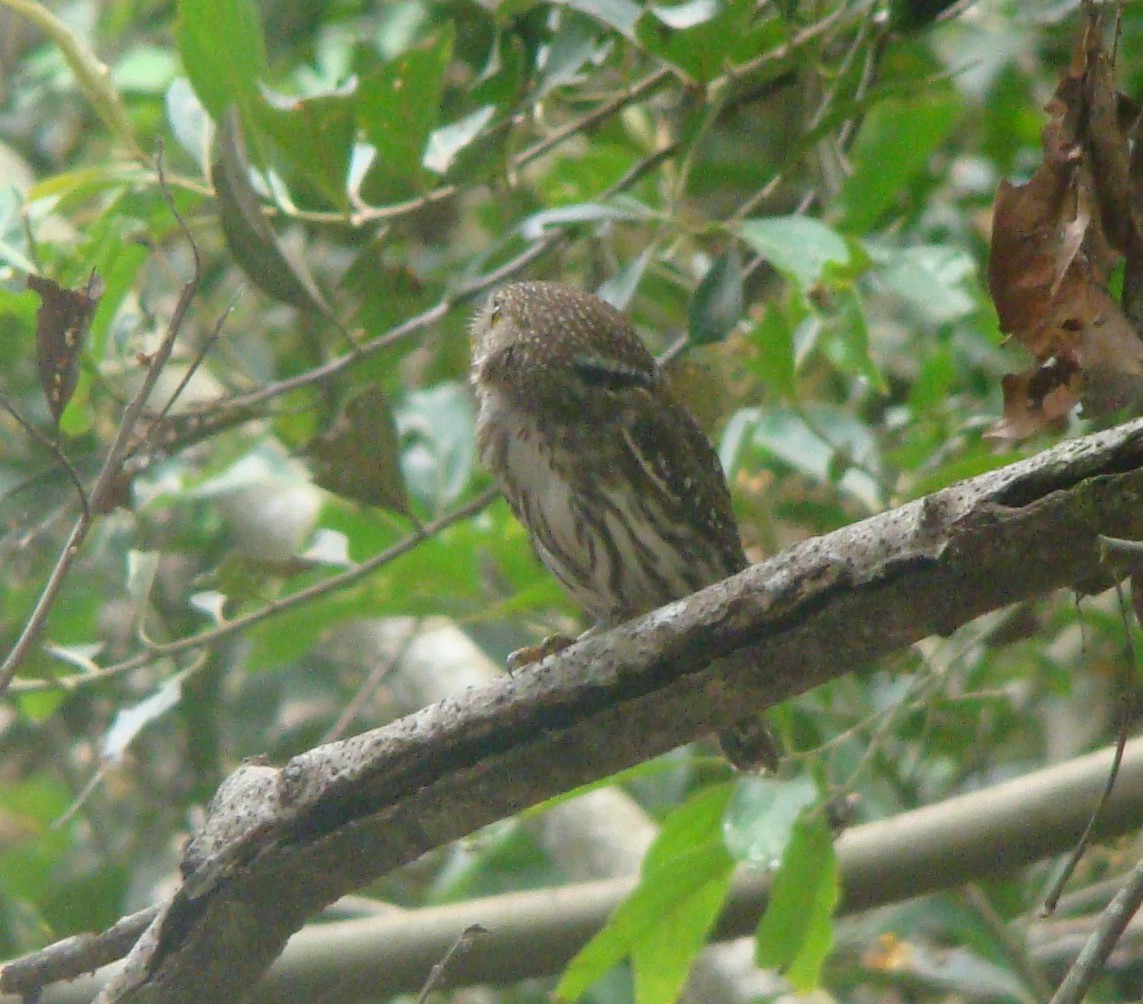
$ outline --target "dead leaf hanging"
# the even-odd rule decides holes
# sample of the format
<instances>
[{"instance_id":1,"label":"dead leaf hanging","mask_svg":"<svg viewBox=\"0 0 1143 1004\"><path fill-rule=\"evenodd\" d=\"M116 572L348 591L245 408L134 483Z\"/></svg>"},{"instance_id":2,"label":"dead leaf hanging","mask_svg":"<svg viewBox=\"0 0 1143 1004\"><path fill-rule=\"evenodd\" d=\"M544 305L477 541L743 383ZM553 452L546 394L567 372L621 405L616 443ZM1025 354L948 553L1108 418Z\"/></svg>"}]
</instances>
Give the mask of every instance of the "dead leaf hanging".
<instances>
[{"instance_id":1,"label":"dead leaf hanging","mask_svg":"<svg viewBox=\"0 0 1143 1004\"><path fill-rule=\"evenodd\" d=\"M80 354L84 340L104 289L102 278L93 270L86 286L79 289L67 289L47 277L31 274L27 278L28 285L40 298L36 327L36 347L41 385L54 421L57 425L75 390L78 380Z\"/></svg>"},{"instance_id":2,"label":"dead leaf hanging","mask_svg":"<svg viewBox=\"0 0 1143 1004\"><path fill-rule=\"evenodd\" d=\"M1046 109L1051 116L1042 133L1043 161L1026 184L1016 186L1002 179L995 200L988 283L1003 330L1031 352L1039 365L1004 379L1005 416L990 432L1000 438L1020 438L1063 418L1081 402L1087 415L1102 415L1143 399L1143 340L1108 287L1114 267L1125 256L1143 261L1143 218L1132 173L1129 138L1135 122L1122 111L1134 105L1115 92L1111 65L1102 48L1102 22L1094 17L1087 22L1070 64Z\"/></svg>"}]
</instances>

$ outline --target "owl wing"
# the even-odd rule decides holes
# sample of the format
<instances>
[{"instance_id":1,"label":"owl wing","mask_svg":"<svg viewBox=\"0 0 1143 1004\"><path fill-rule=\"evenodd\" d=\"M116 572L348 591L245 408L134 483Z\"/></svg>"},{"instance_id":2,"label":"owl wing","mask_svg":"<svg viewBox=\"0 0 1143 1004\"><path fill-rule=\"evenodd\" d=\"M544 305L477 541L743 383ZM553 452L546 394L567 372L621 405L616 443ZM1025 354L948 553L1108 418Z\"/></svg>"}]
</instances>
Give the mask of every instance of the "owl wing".
<instances>
[{"instance_id":1,"label":"owl wing","mask_svg":"<svg viewBox=\"0 0 1143 1004\"><path fill-rule=\"evenodd\" d=\"M716 452L694 417L671 394L658 370L585 356L577 359L574 366L585 385L608 392L619 410L619 423L628 452L647 480L646 489L660 499L670 522L695 539L712 571L708 583L743 569L747 564L723 471Z\"/></svg>"},{"instance_id":2,"label":"owl wing","mask_svg":"<svg viewBox=\"0 0 1143 1004\"><path fill-rule=\"evenodd\" d=\"M693 416L666 391L654 399L652 406L636 409L628 426L630 445L649 474L666 487L678 508L680 521L696 528L709 548L714 549L721 562L721 578L741 570L748 564L740 541L737 524L723 470L715 449Z\"/></svg>"}]
</instances>

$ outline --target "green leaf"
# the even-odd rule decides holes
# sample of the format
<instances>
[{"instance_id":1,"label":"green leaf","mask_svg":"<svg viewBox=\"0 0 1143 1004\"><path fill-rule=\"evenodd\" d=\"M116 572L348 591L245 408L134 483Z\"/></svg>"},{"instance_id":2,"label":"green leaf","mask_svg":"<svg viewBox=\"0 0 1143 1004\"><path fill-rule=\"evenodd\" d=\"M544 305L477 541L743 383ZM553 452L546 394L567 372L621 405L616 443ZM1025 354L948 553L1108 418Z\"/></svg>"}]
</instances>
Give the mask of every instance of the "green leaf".
<instances>
[{"instance_id":1,"label":"green leaf","mask_svg":"<svg viewBox=\"0 0 1143 1004\"><path fill-rule=\"evenodd\" d=\"M906 249L865 244L876 265L875 274L891 291L907 303L925 320L935 324L947 323L973 313L977 307L976 301L966 286L968 280L976 274L976 266L972 257L964 249L937 245L912 245Z\"/></svg>"},{"instance_id":2,"label":"green leaf","mask_svg":"<svg viewBox=\"0 0 1143 1004\"><path fill-rule=\"evenodd\" d=\"M160 94L168 87L178 70L178 61L171 50L148 44L142 44L134 47L122 55L112 69L112 81L122 91L144 94Z\"/></svg>"},{"instance_id":3,"label":"green leaf","mask_svg":"<svg viewBox=\"0 0 1143 1004\"><path fill-rule=\"evenodd\" d=\"M454 30L450 23L433 38L364 75L358 88L356 115L366 141L376 149L375 159L362 186L362 194L367 200L380 201L394 197L410 184L419 184L423 174L422 162L430 134L438 122L445 74L453 52Z\"/></svg>"},{"instance_id":4,"label":"green leaf","mask_svg":"<svg viewBox=\"0 0 1143 1004\"><path fill-rule=\"evenodd\" d=\"M722 817L734 786L729 783L710 786L694 795L668 817L645 859L640 884L568 966L555 993L558 999L576 999L620 961L630 955L635 966L637 1004L668 1004L676 999L694 959L703 946L725 896L733 871L733 861L721 839Z\"/></svg>"},{"instance_id":5,"label":"green leaf","mask_svg":"<svg viewBox=\"0 0 1143 1004\"><path fill-rule=\"evenodd\" d=\"M186 75L199 98L216 123L220 124L227 107L237 104L245 124L249 122L251 110L258 97L258 85L267 73L266 46L256 0L178 0L179 19L174 30Z\"/></svg>"},{"instance_id":6,"label":"green leaf","mask_svg":"<svg viewBox=\"0 0 1143 1004\"><path fill-rule=\"evenodd\" d=\"M535 213L520 222L519 231L526 240L535 240L548 232L571 224L610 221L638 221L646 219L651 215L650 210L633 199L614 199L608 203L588 202L560 207Z\"/></svg>"},{"instance_id":7,"label":"green leaf","mask_svg":"<svg viewBox=\"0 0 1143 1004\"><path fill-rule=\"evenodd\" d=\"M796 373L794 347L794 328L779 307L772 303L768 303L762 318L749 333L748 340L755 348L757 354L748 361L752 372L769 388L786 399L792 400L796 395Z\"/></svg>"},{"instance_id":8,"label":"green leaf","mask_svg":"<svg viewBox=\"0 0 1143 1004\"><path fill-rule=\"evenodd\" d=\"M431 512L438 512L458 498L468 485L475 465L475 420L470 397L461 384L447 383L427 390L410 392L400 403L395 415L404 446L400 461L410 490Z\"/></svg>"},{"instance_id":9,"label":"green leaf","mask_svg":"<svg viewBox=\"0 0 1143 1004\"><path fill-rule=\"evenodd\" d=\"M633 37L635 26L642 13L640 6L631 0L561 0L557 5L567 7L588 15L629 37Z\"/></svg>"},{"instance_id":10,"label":"green leaf","mask_svg":"<svg viewBox=\"0 0 1143 1004\"><path fill-rule=\"evenodd\" d=\"M653 258L655 247L653 244L646 248L632 261L600 285L595 294L621 311L626 310L648 266Z\"/></svg>"},{"instance_id":11,"label":"green leaf","mask_svg":"<svg viewBox=\"0 0 1143 1004\"><path fill-rule=\"evenodd\" d=\"M386 396L379 386L373 385L364 389L347 403L344 410L332 427L314 439L308 447L316 483L327 490L362 503L388 509L401 514L408 514L408 500L400 464L399 442L394 417Z\"/></svg>"},{"instance_id":12,"label":"green leaf","mask_svg":"<svg viewBox=\"0 0 1143 1004\"><path fill-rule=\"evenodd\" d=\"M840 896L839 870L831 833L821 813L816 813L798 823L771 886L768 906L757 931L755 960L760 967L780 969L797 992L805 993L817 986L822 968L833 942L833 913Z\"/></svg>"},{"instance_id":13,"label":"green leaf","mask_svg":"<svg viewBox=\"0 0 1143 1004\"><path fill-rule=\"evenodd\" d=\"M888 385L872 357L870 350L869 330L860 296L856 288L852 287L838 294L842 297L841 308L830 327L833 337L827 341L830 357L842 372L865 379L874 389L883 394L888 393Z\"/></svg>"},{"instance_id":14,"label":"green leaf","mask_svg":"<svg viewBox=\"0 0 1143 1004\"><path fill-rule=\"evenodd\" d=\"M355 86L350 82L338 91L300 99L288 98L263 90L253 108L259 129L270 142L269 158L283 175L293 191L307 185L330 205L340 209L348 209L347 178L354 137Z\"/></svg>"},{"instance_id":15,"label":"green leaf","mask_svg":"<svg viewBox=\"0 0 1143 1004\"><path fill-rule=\"evenodd\" d=\"M785 407L743 409L736 413L727 424L720 453L725 469L732 472L738 468L747 449L755 450L768 463L778 462L821 482L836 481L838 488L856 499L873 512L883 507L882 489L870 475L857 467L850 467L838 476L838 461L844 459L875 467L877 462L876 443L867 425L842 408L826 404L806 406L801 413Z\"/></svg>"},{"instance_id":16,"label":"green leaf","mask_svg":"<svg viewBox=\"0 0 1143 1004\"><path fill-rule=\"evenodd\" d=\"M0 782L0 819L8 835L0 849L0 885L4 890L4 896L36 901L49 884L49 877L58 867L64 850L73 839L68 827L52 826L67 810L74 797L63 783L40 772L24 780Z\"/></svg>"},{"instance_id":17,"label":"green leaf","mask_svg":"<svg viewBox=\"0 0 1143 1004\"><path fill-rule=\"evenodd\" d=\"M601 33L598 25L591 18L572 15L561 18L558 28L550 40L544 66L543 77L537 92L542 95L574 80L587 62L596 56L601 44Z\"/></svg>"},{"instance_id":18,"label":"green leaf","mask_svg":"<svg viewBox=\"0 0 1143 1004\"><path fill-rule=\"evenodd\" d=\"M739 861L746 861L769 868L779 863L791 840L796 823L802 811L818 802L818 788L809 777L803 776L789 782L747 776L738 782L725 816L725 841L729 851Z\"/></svg>"},{"instance_id":19,"label":"green leaf","mask_svg":"<svg viewBox=\"0 0 1143 1004\"><path fill-rule=\"evenodd\" d=\"M785 32L779 19L758 19L755 0L692 0L675 6L651 5L641 16L636 27L636 38L642 48L677 67L694 80L705 84L731 66L741 63L782 42Z\"/></svg>"},{"instance_id":20,"label":"green leaf","mask_svg":"<svg viewBox=\"0 0 1143 1004\"><path fill-rule=\"evenodd\" d=\"M651 5L648 9L661 21L676 30L685 30L709 22L719 14L725 4L719 0L687 0L674 6L664 5Z\"/></svg>"},{"instance_id":21,"label":"green leaf","mask_svg":"<svg viewBox=\"0 0 1143 1004\"><path fill-rule=\"evenodd\" d=\"M660 918L660 923L633 947L631 955L637 1004L672 1004L679 998L695 960L705 945L725 899L732 879L733 866L725 866L722 871L716 871L709 880L666 908Z\"/></svg>"},{"instance_id":22,"label":"green leaf","mask_svg":"<svg viewBox=\"0 0 1143 1004\"><path fill-rule=\"evenodd\" d=\"M673 867L678 857L691 853L698 845L707 844L725 849L722 836L724 815L737 786L731 781L707 786L691 796L665 819L654 842L645 855L642 870L645 877L651 877L653 873Z\"/></svg>"},{"instance_id":23,"label":"green leaf","mask_svg":"<svg viewBox=\"0 0 1143 1004\"><path fill-rule=\"evenodd\" d=\"M119 763L127 749L145 727L160 718L179 703L182 695L182 675L166 680L156 691L139 703L120 708L103 739L99 754L106 762Z\"/></svg>"},{"instance_id":24,"label":"green leaf","mask_svg":"<svg viewBox=\"0 0 1143 1004\"><path fill-rule=\"evenodd\" d=\"M332 315L303 260L288 255L262 211L261 202L252 184L238 115L228 111L224 116L217 134L216 157L211 174L218 198L220 219L224 235L236 263L254 284L276 300L330 319Z\"/></svg>"},{"instance_id":25,"label":"green leaf","mask_svg":"<svg viewBox=\"0 0 1143 1004\"><path fill-rule=\"evenodd\" d=\"M908 401L909 407L915 415L921 416L937 414L948 399L955 375L954 355L946 344L935 345L928 357L921 361L920 371L909 390Z\"/></svg>"},{"instance_id":26,"label":"green leaf","mask_svg":"<svg viewBox=\"0 0 1143 1004\"><path fill-rule=\"evenodd\" d=\"M927 169L932 154L943 143L959 116L964 101L953 89L926 88L922 97L887 100L874 106L863 120L851 153L852 173L847 177L839 198L847 231L863 233L874 227L896 205L915 177Z\"/></svg>"},{"instance_id":27,"label":"green leaf","mask_svg":"<svg viewBox=\"0 0 1143 1004\"><path fill-rule=\"evenodd\" d=\"M139 270L151 253L145 244L137 239L139 228L136 220L115 214L110 214L91 226L88 255L104 281L104 293L95 312L90 329L89 344L91 358L100 363L107 357L108 337L124 302L135 287Z\"/></svg>"},{"instance_id":28,"label":"green leaf","mask_svg":"<svg viewBox=\"0 0 1143 1004\"><path fill-rule=\"evenodd\" d=\"M688 310L688 338L693 344L700 345L723 341L742 317L744 306L743 273L737 245L733 245L731 249L714 261L695 290Z\"/></svg>"},{"instance_id":29,"label":"green leaf","mask_svg":"<svg viewBox=\"0 0 1143 1004\"><path fill-rule=\"evenodd\" d=\"M828 264L848 265L851 257L850 251L843 237L819 220L799 215L748 219L738 225L738 235L764 257L779 271L796 282L804 292L822 280L823 272Z\"/></svg>"},{"instance_id":30,"label":"green leaf","mask_svg":"<svg viewBox=\"0 0 1143 1004\"><path fill-rule=\"evenodd\" d=\"M209 174L211 123L205 108L189 81L184 77L177 77L168 88L165 98L165 113L172 132L179 143L201 169L204 176Z\"/></svg>"},{"instance_id":31,"label":"green leaf","mask_svg":"<svg viewBox=\"0 0 1143 1004\"><path fill-rule=\"evenodd\" d=\"M487 105L455 122L434 130L430 135L425 151L423 161L424 166L435 173L442 175L446 173L459 153L476 139L495 113L495 107Z\"/></svg>"}]
</instances>

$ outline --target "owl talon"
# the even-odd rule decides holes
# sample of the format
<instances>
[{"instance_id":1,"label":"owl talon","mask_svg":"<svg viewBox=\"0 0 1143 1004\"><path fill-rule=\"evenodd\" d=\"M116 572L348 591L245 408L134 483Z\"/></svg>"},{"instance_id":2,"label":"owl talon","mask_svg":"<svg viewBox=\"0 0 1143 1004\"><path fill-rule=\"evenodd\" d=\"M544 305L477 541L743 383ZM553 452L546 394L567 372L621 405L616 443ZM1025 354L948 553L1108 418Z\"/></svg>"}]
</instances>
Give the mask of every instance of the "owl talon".
<instances>
[{"instance_id":1,"label":"owl talon","mask_svg":"<svg viewBox=\"0 0 1143 1004\"><path fill-rule=\"evenodd\" d=\"M718 733L719 744L725 756L736 770L751 773L762 771L777 775L781 762L781 745L762 716L752 716L737 721Z\"/></svg>"},{"instance_id":2,"label":"owl talon","mask_svg":"<svg viewBox=\"0 0 1143 1004\"><path fill-rule=\"evenodd\" d=\"M574 644L576 639L560 634L554 634L546 637L537 645L523 647L511 652L507 658L507 665L510 673L528 666L539 663L549 656L560 652Z\"/></svg>"}]
</instances>

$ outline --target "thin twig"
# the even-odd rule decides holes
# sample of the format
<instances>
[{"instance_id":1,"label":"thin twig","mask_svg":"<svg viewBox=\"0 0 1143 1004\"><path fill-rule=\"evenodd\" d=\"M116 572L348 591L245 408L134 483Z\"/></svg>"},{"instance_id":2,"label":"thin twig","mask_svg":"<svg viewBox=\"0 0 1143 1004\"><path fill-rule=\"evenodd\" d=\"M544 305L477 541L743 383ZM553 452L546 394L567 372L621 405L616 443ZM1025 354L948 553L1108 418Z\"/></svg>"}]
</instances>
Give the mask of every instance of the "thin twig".
<instances>
[{"instance_id":1,"label":"thin twig","mask_svg":"<svg viewBox=\"0 0 1143 1004\"><path fill-rule=\"evenodd\" d=\"M210 334L206 339L177 385L171 393L163 407L150 424L146 432L132 447L130 452L134 454L146 447L157 429L181 396L195 373L205 360L210 351L221 335L225 322L233 310L241 291L239 289L233 296L220 316Z\"/></svg>"},{"instance_id":2,"label":"thin twig","mask_svg":"<svg viewBox=\"0 0 1143 1004\"><path fill-rule=\"evenodd\" d=\"M269 601L265 606L200 633L158 645L94 674L88 673L48 680L22 680L12 689L22 693L91 684L103 681L149 664L157 659L214 643L282 612L349 586L407 553L425 540L452 525L474 516L500 496L497 489L489 488L462 505L432 521L368 560L342 573L337 574L280 599Z\"/></svg>"},{"instance_id":3,"label":"thin twig","mask_svg":"<svg viewBox=\"0 0 1143 1004\"><path fill-rule=\"evenodd\" d=\"M48 984L73 979L124 957L155 918L162 907L151 906L121 919L108 929L97 934L85 933L69 937L22 957L6 962L0 970L0 993L19 994L30 1000Z\"/></svg>"},{"instance_id":4,"label":"thin twig","mask_svg":"<svg viewBox=\"0 0 1143 1004\"><path fill-rule=\"evenodd\" d=\"M1143 542L1099 535L1098 540L1101 550L1101 557L1106 559L1112 556L1127 557L1133 562L1138 562L1143 556Z\"/></svg>"},{"instance_id":5,"label":"thin twig","mask_svg":"<svg viewBox=\"0 0 1143 1004\"><path fill-rule=\"evenodd\" d=\"M1101 915L1095 928L1049 1004L1079 1004L1099 974L1130 921L1143 903L1143 861L1139 861L1127 881Z\"/></svg>"},{"instance_id":6,"label":"thin twig","mask_svg":"<svg viewBox=\"0 0 1143 1004\"><path fill-rule=\"evenodd\" d=\"M394 669L404 656L420 627L420 618L412 623L386 657L378 661L356 693L343 709L336 722L321 738L320 744L324 745L341 739L353 723L365 702L370 698L384 680Z\"/></svg>"},{"instance_id":7,"label":"thin twig","mask_svg":"<svg viewBox=\"0 0 1143 1004\"><path fill-rule=\"evenodd\" d=\"M663 67L651 72L609 100L559 127L512 157L507 171L510 175L578 134L615 115L630 105L653 94L675 76L673 68ZM779 48L729 70L708 83L707 90L714 91L745 78L773 63L788 59L795 50L818 37L841 21L847 13L847 7L842 3L836 11L802 31ZM392 222L417 213L428 207L455 197L463 191L462 186L450 183L415 198L383 206L362 208L350 215L348 222L353 227ZM325 212L290 212L291 217L309 222L338 224L346 222L345 214ZM485 131L490 134L517 126L520 116L505 118Z\"/></svg>"},{"instance_id":8,"label":"thin twig","mask_svg":"<svg viewBox=\"0 0 1143 1004\"><path fill-rule=\"evenodd\" d=\"M21 415L4 397L0 395L0 406L40 445L51 453L59 465L64 469L76 492L84 516L90 520L90 508L88 496L77 471L58 443L38 429Z\"/></svg>"},{"instance_id":9,"label":"thin twig","mask_svg":"<svg viewBox=\"0 0 1143 1004\"><path fill-rule=\"evenodd\" d=\"M441 960L433 966L425 983L416 999L415 1004L424 1004L429 995L442 979L449 964L457 954L467 950L478 937L488 933L487 929L478 924L474 924L465 929L454 944L449 949Z\"/></svg>"},{"instance_id":10,"label":"thin twig","mask_svg":"<svg viewBox=\"0 0 1143 1004\"><path fill-rule=\"evenodd\" d=\"M671 78L673 73L670 69L661 68L652 72L611 99L559 127L515 155L511 160L509 172L514 173L541 156L579 133L616 114L629 105L652 94ZM390 223L407 216L413 215L432 205L454 198L464 189L460 186L451 182L415 198L383 206L362 208L350 215L349 223L355 227L371 224ZM304 212L288 214L293 217L311 222L339 223L345 220L344 214ZM508 118L487 130L489 134L517 125L515 118Z\"/></svg>"},{"instance_id":11,"label":"thin twig","mask_svg":"<svg viewBox=\"0 0 1143 1004\"><path fill-rule=\"evenodd\" d=\"M138 391L125 410L113 441L89 496L89 506L77 519L42 590L39 598L12 648L0 666L0 696L4 693L43 629L81 546L94 522L116 490L119 475L130 446L130 441L148 399L169 358L201 279L201 262L196 244L165 183L161 145L155 160L162 195L191 248L194 264L193 275L184 286L176 303L163 340L154 354Z\"/></svg>"},{"instance_id":12,"label":"thin twig","mask_svg":"<svg viewBox=\"0 0 1143 1004\"><path fill-rule=\"evenodd\" d=\"M1123 622L1125 642L1125 654L1123 678L1120 685L1120 697L1121 713L1115 753L1103 793L1083 833L1045 897L1040 917L1047 917L1054 911L1063 890L1090 843L1096 826L1102 815L1109 800L1122 762L1131 722L1134 716L1134 671L1136 657L1126 599L1123 593L1121 580L1116 576L1115 585L1119 608Z\"/></svg>"},{"instance_id":13,"label":"thin twig","mask_svg":"<svg viewBox=\"0 0 1143 1004\"><path fill-rule=\"evenodd\" d=\"M1046 1001L1051 995L1051 988L1029 950L1026 938L1019 933L998 914L977 882L966 884L962 892L965 902L999 944L1016 972L1027 982L1037 1001Z\"/></svg>"},{"instance_id":14,"label":"thin twig","mask_svg":"<svg viewBox=\"0 0 1143 1004\"><path fill-rule=\"evenodd\" d=\"M338 356L321 365L291 377L227 399L222 403L230 407L248 407L305 387L328 381L354 365L438 323L455 307L472 300L485 291L514 276L543 255L558 246L566 239L563 231L553 231L532 244L522 252L502 265L470 281L432 306L357 347L356 351ZM602 199L616 194L636 183L642 176L674 151L672 146L650 154L601 194Z\"/></svg>"}]
</instances>

